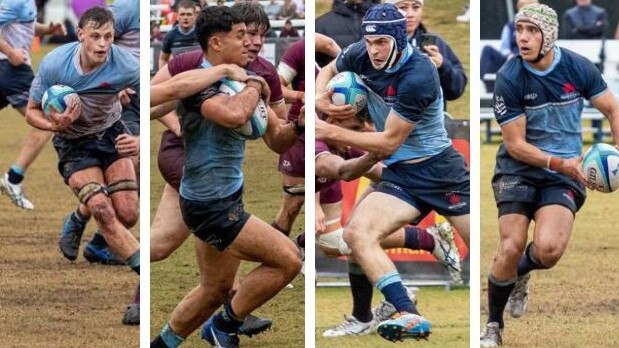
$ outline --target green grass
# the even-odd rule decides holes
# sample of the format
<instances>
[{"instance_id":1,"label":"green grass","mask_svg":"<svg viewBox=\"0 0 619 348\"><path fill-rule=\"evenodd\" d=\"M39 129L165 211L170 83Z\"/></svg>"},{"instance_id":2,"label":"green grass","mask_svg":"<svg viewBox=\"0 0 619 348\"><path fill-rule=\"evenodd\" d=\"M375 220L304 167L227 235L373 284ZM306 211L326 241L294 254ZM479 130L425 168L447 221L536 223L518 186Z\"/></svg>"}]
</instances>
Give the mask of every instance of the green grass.
<instances>
[{"instance_id":1,"label":"green grass","mask_svg":"<svg viewBox=\"0 0 619 348\"><path fill-rule=\"evenodd\" d=\"M169 318L175 306L187 292L197 285L199 278L193 246L193 236L168 259L151 265L151 336L155 336ZM244 202L246 210L270 223L275 217L281 202L281 177L277 170L277 156L261 141L248 142L244 164L245 182ZM249 339L243 336L240 344L255 347L302 347L304 343L304 276L299 276L293 281L294 289L285 289L262 308L258 309L254 314L273 319L274 323L273 327L268 333ZM156 158L162 126L155 121L152 125L151 140L151 217L154 216L164 184L156 165ZM182 347L204 347L197 334L192 334ZM297 235L303 227L304 215L303 210L296 221L292 234ZM241 277L257 264L243 263L240 270Z\"/></svg>"},{"instance_id":2,"label":"green grass","mask_svg":"<svg viewBox=\"0 0 619 348\"><path fill-rule=\"evenodd\" d=\"M420 341L414 343L424 347L469 347L469 289L461 289L446 291L441 287L424 287L417 292L418 302L418 307L422 314L428 318L432 324L432 334L428 341ZM322 332L342 322L344 314L349 315L352 307L350 292L349 288L317 288L316 293L316 347L352 347L356 348L365 347L392 347L393 343L383 339L374 332L367 336L349 336L337 338L322 338ZM375 290L373 298L374 305L378 304L383 295Z\"/></svg>"},{"instance_id":3,"label":"green grass","mask_svg":"<svg viewBox=\"0 0 619 348\"><path fill-rule=\"evenodd\" d=\"M455 53L460 60L469 78L469 83L466 88L464 94L457 100L448 102L447 110L456 118L463 119L470 119L470 105L469 101L470 95L470 46L469 23L464 24L456 22L455 17L463 13L464 5L468 2L461 0L446 0L444 1L426 1L424 8L423 22L429 31L436 33L442 36ZM331 1L327 0L320 0L316 2L316 9L317 17L331 9Z\"/></svg>"},{"instance_id":4,"label":"green grass","mask_svg":"<svg viewBox=\"0 0 619 348\"><path fill-rule=\"evenodd\" d=\"M619 301L616 296L619 267L615 261L619 251L619 234L617 234L617 207L619 207L619 197L618 193L608 194L589 191L586 203L578 214L570 243L566 252L558 264L552 270L532 272L530 299L527 312L521 319L510 319L507 314L504 342L508 347L619 347L619 337L616 333L616 319L619 312ZM494 167L497 145L483 145L481 149L481 301L481 326L487 318L487 285L486 278L498 244L497 212L492 194L490 183ZM533 236L529 231L529 240Z\"/></svg>"}]
</instances>

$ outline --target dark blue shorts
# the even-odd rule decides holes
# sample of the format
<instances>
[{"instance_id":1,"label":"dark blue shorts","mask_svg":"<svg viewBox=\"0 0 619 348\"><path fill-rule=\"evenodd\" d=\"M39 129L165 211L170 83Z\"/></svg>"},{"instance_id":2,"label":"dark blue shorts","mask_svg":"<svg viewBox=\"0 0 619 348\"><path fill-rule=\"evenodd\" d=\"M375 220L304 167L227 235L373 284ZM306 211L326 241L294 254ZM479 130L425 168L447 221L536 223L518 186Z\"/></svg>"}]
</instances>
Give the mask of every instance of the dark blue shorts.
<instances>
[{"instance_id":1,"label":"dark blue shorts","mask_svg":"<svg viewBox=\"0 0 619 348\"><path fill-rule=\"evenodd\" d=\"M574 215L582 206L586 200L585 191L578 184L559 177L551 173L546 172L542 169L532 168L535 173L535 178L522 175L518 175L500 174L493 177L492 185L495 199L499 212L499 216L510 214L518 214L527 216L529 219L533 219L535 212L543 206L552 205L559 205L564 206L571 210Z\"/></svg>"},{"instance_id":2,"label":"dark blue shorts","mask_svg":"<svg viewBox=\"0 0 619 348\"><path fill-rule=\"evenodd\" d=\"M140 118L139 114L140 110L139 101L140 103L139 92L130 96L130 103L122 107L121 119L127 128L131 135L140 135Z\"/></svg>"},{"instance_id":3,"label":"dark blue shorts","mask_svg":"<svg viewBox=\"0 0 619 348\"><path fill-rule=\"evenodd\" d=\"M242 195L243 189L242 188L230 196L223 199L203 202L190 200L180 197L180 207L184 222L196 237L216 248L220 251L224 251L235 239L241 231L244 226L251 215L244 210L242 199Z\"/></svg>"},{"instance_id":4,"label":"dark blue shorts","mask_svg":"<svg viewBox=\"0 0 619 348\"><path fill-rule=\"evenodd\" d=\"M377 191L389 194L398 198L411 205L421 212L420 220L433 210L444 216L459 216L469 214L470 206L470 184L469 173L463 156L450 146L438 155L419 163L394 163L383 169L381 181L378 185Z\"/></svg>"},{"instance_id":5,"label":"dark blue shorts","mask_svg":"<svg viewBox=\"0 0 619 348\"><path fill-rule=\"evenodd\" d=\"M34 75L32 69L29 65L25 64L16 67L11 65L7 60L0 60L0 109L10 105L15 108L26 107L29 97L29 92Z\"/></svg>"},{"instance_id":6,"label":"dark blue shorts","mask_svg":"<svg viewBox=\"0 0 619 348\"><path fill-rule=\"evenodd\" d=\"M115 138L119 135L128 132L123 122L117 120L111 127L100 133L86 136L74 139L68 139L55 135L52 140L54 147L58 153L59 161L58 168L66 183L75 172L91 167L99 167L105 171L110 165L123 157L117 151L115 147Z\"/></svg>"}]
</instances>

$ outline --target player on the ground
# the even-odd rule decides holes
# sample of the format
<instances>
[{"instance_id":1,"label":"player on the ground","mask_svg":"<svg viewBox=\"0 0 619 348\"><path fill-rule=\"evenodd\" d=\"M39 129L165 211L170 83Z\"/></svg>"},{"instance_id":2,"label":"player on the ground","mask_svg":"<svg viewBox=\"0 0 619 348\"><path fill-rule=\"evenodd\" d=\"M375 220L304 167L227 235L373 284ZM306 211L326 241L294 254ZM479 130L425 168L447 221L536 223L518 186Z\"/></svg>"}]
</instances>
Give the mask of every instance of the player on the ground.
<instances>
[{"instance_id":1,"label":"player on the ground","mask_svg":"<svg viewBox=\"0 0 619 348\"><path fill-rule=\"evenodd\" d=\"M322 221L317 221L316 226L321 226L317 231L317 243L322 251L331 256L349 255L348 266L350 286L353 302L352 314L345 317L345 321L335 327L322 332L324 337L337 337L347 335L361 335L370 333L375 325L391 317L396 311L393 305L383 300L376 308L371 308L371 304L373 292L371 283L365 275L360 266L350 254L350 249L343 239L343 228L341 222L341 211L343 195L340 180L352 180L364 175L376 183L380 181L382 170L382 164L375 164L378 160L375 154L358 151L334 142L326 142L317 139L315 149L316 155L315 164L317 199L317 217L322 214ZM406 248L414 250L424 250L433 254L448 270L454 282L462 283L459 253L454 243L453 230L448 222L433 225L429 229L407 226L379 242L384 249L395 248ZM361 131L370 129L360 116L341 120L330 118L326 121L348 129ZM357 205L374 190L371 184L357 201ZM415 302L414 294L408 291L409 297Z\"/></svg>"},{"instance_id":2,"label":"player on the ground","mask_svg":"<svg viewBox=\"0 0 619 348\"><path fill-rule=\"evenodd\" d=\"M515 17L517 43L520 55L506 62L497 74L493 101L495 116L501 126L503 142L497 153L495 170L492 184L499 214L499 229L500 243L488 279L488 295L489 317L481 339L481 347L497 347L502 345L503 312L509 302L511 317L520 317L526 309L528 298L528 284L531 270L552 268L565 252L572 230L576 213L584 203L586 179L581 167L582 156L581 114L585 98L610 120L614 143L619 145L619 107L612 93L593 64L585 58L571 51L556 46L558 23L556 11L546 5L532 4L522 8ZM532 220L535 220L533 241L527 245L527 231Z\"/></svg>"},{"instance_id":3,"label":"player on the ground","mask_svg":"<svg viewBox=\"0 0 619 348\"><path fill-rule=\"evenodd\" d=\"M138 200L136 175L132 161L120 155L115 146L116 138L127 131L121 120L121 106L118 93L125 88L135 88L139 82L139 63L129 52L112 44L114 37L113 31L114 19L113 14L105 8L95 7L86 11L78 23L78 42L63 45L49 53L42 61L31 88L26 113L28 123L37 128L56 133L52 141L59 157L58 168L66 183L93 215L102 234L114 251L138 274L140 265L138 240L127 229L135 224L138 218ZM48 87L60 84L70 86L80 97L79 102L72 102L62 114L52 111L48 118L41 111L41 98Z\"/></svg>"},{"instance_id":4,"label":"player on the ground","mask_svg":"<svg viewBox=\"0 0 619 348\"><path fill-rule=\"evenodd\" d=\"M47 25L36 22L37 11L34 0L5 0L0 6L0 78L3 82L0 86L0 110L11 104L20 114L25 115L29 91L34 75L31 66L31 45L35 35L66 35L66 31L63 25L51 23ZM34 205L25 197L22 184L26 171L44 147L52 134L33 127L27 135L18 155L14 162L6 173L0 177L0 191L8 196L15 205L23 209L30 210L34 209Z\"/></svg>"},{"instance_id":5,"label":"player on the ground","mask_svg":"<svg viewBox=\"0 0 619 348\"><path fill-rule=\"evenodd\" d=\"M344 232L344 238L368 278L384 295L400 314L378 325L377 330L382 337L391 340L414 337L426 337L430 332L430 323L421 316L408 296L394 264L381 248L379 241L402 227L434 210L448 219L457 228L468 245L469 233L469 174L462 156L455 151L444 127L443 100L437 71L430 59L407 43L405 18L392 4L373 6L365 16L362 25L364 40L350 46L331 63L322 70L315 85L321 96L316 105L322 111L330 115L335 110L324 90L329 80L339 71L352 71L360 75L370 90L369 111L377 131L363 133L349 130L316 120L316 138L336 140L353 147L374 153L384 158L385 167L377 191L370 194L356 207Z\"/></svg>"},{"instance_id":6,"label":"player on the ground","mask_svg":"<svg viewBox=\"0 0 619 348\"><path fill-rule=\"evenodd\" d=\"M269 94L265 83L249 80L246 88L234 96L219 93L219 83L204 91L184 100L179 106L183 136L186 152L186 161L180 186L181 210L185 223L200 240L195 246L202 279L199 286L194 289L181 301L160 333L151 343L151 347L177 347L191 333L210 317L202 331L202 337L214 346L238 347L238 331L247 315L273 297L294 278L302 266L297 247L288 239L266 223L244 211L242 201L243 179L241 164L244 154L244 141L233 130L246 122L254 111L260 98ZM196 29L203 54L200 66L207 67L233 63L243 67L247 64L249 41L240 11L226 7L205 8L198 17ZM264 139L268 146L277 152L283 152L295 142L301 130L303 120L283 126L271 109L267 107L269 121ZM243 259L257 261L262 264L251 271L240 285L223 311L212 317L212 313L225 302L232 288L237 268ZM180 71L196 68L189 64ZM206 152L214 156L202 156Z\"/></svg>"}]
</instances>

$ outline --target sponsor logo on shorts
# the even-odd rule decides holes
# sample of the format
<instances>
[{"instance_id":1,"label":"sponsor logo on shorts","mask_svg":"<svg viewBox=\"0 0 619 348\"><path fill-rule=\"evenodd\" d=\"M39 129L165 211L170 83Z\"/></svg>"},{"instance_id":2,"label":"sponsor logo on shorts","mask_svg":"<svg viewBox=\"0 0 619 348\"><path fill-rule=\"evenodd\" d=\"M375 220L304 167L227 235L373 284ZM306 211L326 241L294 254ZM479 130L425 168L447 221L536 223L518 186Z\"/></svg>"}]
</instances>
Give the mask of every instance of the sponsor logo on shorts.
<instances>
[{"instance_id":1,"label":"sponsor logo on shorts","mask_svg":"<svg viewBox=\"0 0 619 348\"><path fill-rule=\"evenodd\" d=\"M389 182L381 182L380 185L381 186L389 188L400 191L404 191L401 187L393 183Z\"/></svg>"},{"instance_id":2,"label":"sponsor logo on shorts","mask_svg":"<svg viewBox=\"0 0 619 348\"><path fill-rule=\"evenodd\" d=\"M326 183L328 179L325 177L318 177L316 180L317 182L322 183Z\"/></svg>"},{"instance_id":3,"label":"sponsor logo on shorts","mask_svg":"<svg viewBox=\"0 0 619 348\"><path fill-rule=\"evenodd\" d=\"M448 209L452 210L454 209L458 209L463 207L466 206L466 202L462 202L462 198L461 195L455 192L453 192L447 194L449 203Z\"/></svg>"},{"instance_id":4,"label":"sponsor logo on shorts","mask_svg":"<svg viewBox=\"0 0 619 348\"><path fill-rule=\"evenodd\" d=\"M570 201L570 203L575 204L575 199L573 191L568 189L561 195Z\"/></svg>"},{"instance_id":5,"label":"sponsor logo on shorts","mask_svg":"<svg viewBox=\"0 0 619 348\"><path fill-rule=\"evenodd\" d=\"M287 160L283 160L282 162L282 166L285 167L291 167L291 162Z\"/></svg>"}]
</instances>

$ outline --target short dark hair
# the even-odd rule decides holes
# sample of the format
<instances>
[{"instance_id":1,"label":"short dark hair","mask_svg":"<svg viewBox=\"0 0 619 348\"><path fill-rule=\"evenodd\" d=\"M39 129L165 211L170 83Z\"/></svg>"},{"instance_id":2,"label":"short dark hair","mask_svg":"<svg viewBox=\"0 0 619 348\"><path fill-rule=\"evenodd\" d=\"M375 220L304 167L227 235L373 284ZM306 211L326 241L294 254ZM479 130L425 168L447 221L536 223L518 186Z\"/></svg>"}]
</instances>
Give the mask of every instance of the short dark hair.
<instances>
[{"instance_id":1,"label":"short dark hair","mask_svg":"<svg viewBox=\"0 0 619 348\"><path fill-rule=\"evenodd\" d=\"M247 2L233 4L232 8L239 12L243 20L246 25L252 24L254 23L258 25L258 28L263 28L265 34L270 30L271 26L268 16L261 5L259 4Z\"/></svg>"},{"instance_id":2,"label":"short dark hair","mask_svg":"<svg viewBox=\"0 0 619 348\"><path fill-rule=\"evenodd\" d=\"M180 8L193 9L195 9L197 4L195 1L189 0L184 0L182 1L176 5L176 11L178 12Z\"/></svg>"},{"instance_id":3,"label":"short dark hair","mask_svg":"<svg viewBox=\"0 0 619 348\"><path fill-rule=\"evenodd\" d=\"M108 9L103 7L96 6L89 9L83 13L79 20L78 24L78 28L83 29L85 25L89 22L93 22L93 28L98 28L104 25L109 22L114 26L114 16L112 12Z\"/></svg>"},{"instance_id":4,"label":"short dark hair","mask_svg":"<svg viewBox=\"0 0 619 348\"><path fill-rule=\"evenodd\" d=\"M196 38L203 51L207 51L208 47L208 40L215 34L223 32L230 32L234 24L244 23L244 22L239 12L227 6L213 6L204 8L200 13L196 21Z\"/></svg>"}]
</instances>

